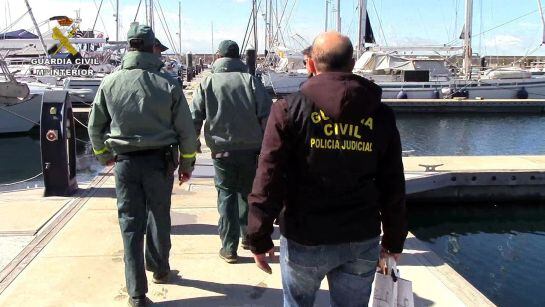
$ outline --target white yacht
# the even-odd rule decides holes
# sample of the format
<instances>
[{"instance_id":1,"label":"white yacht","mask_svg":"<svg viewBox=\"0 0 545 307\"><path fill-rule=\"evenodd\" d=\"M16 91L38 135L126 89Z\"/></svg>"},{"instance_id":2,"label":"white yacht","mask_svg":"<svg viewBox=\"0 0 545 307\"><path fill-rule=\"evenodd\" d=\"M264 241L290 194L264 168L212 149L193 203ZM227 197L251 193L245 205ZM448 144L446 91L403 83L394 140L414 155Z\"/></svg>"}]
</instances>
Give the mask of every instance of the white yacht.
<instances>
[{"instance_id":1,"label":"white yacht","mask_svg":"<svg viewBox=\"0 0 545 307\"><path fill-rule=\"evenodd\" d=\"M472 66L474 56L471 50L473 0L466 0L466 21L463 34L464 43L463 47L392 47L386 48L377 46L366 50L365 43L368 38L373 36L368 17L363 13L366 9L364 5L360 5L360 24L359 39L356 48L358 56L353 72L373 81L383 88L383 99L438 99L459 97L473 99L543 99L545 95L545 78L537 78L533 76L531 71L515 67L502 67L480 71L480 67ZM281 96L296 92L307 78L304 68L292 57L283 56L283 54L272 54L282 59L275 62L283 64L274 69L262 69L262 78L266 87L277 96ZM435 51L441 50L451 51L462 50L464 58L463 69L449 64L446 58L439 59L422 56L402 56L396 53L402 48L411 51Z\"/></svg>"}]
</instances>

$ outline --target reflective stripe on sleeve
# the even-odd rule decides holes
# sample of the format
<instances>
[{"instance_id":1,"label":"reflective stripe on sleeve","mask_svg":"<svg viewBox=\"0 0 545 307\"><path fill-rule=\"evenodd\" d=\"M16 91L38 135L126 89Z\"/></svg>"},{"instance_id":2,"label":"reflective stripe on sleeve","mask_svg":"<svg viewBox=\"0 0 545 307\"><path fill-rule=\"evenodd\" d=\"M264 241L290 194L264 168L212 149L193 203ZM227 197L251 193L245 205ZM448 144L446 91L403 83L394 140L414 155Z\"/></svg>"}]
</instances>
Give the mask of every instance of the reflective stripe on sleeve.
<instances>
[{"instance_id":1,"label":"reflective stripe on sleeve","mask_svg":"<svg viewBox=\"0 0 545 307\"><path fill-rule=\"evenodd\" d=\"M107 147L102 148L104 149L96 150L93 148L93 151L95 155L99 155L109 152L109 149L108 151Z\"/></svg>"},{"instance_id":2,"label":"reflective stripe on sleeve","mask_svg":"<svg viewBox=\"0 0 545 307\"><path fill-rule=\"evenodd\" d=\"M189 154L182 154L181 157L185 159L189 159L197 157L196 156L196 152Z\"/></svg>"}]
</instances>

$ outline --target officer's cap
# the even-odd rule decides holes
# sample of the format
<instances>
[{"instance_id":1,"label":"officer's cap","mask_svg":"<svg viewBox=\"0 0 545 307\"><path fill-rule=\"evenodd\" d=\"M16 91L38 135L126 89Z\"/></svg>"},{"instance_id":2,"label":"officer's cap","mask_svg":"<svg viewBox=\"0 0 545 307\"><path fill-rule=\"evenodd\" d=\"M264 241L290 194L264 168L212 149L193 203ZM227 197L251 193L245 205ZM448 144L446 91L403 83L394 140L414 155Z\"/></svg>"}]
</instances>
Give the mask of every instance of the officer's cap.
<instances>
[{"instance_id":1,"label":"officer's cap","mask_svg":"<svg viewBox=\"0 0 545 307\"><path fill-rule=\"evenodd\" d=\"M238 58L239 56L239 47L236 42L235 42L231 40L223 40L219 45L217 52L217 54L223 57Z\"/></svg>"},{"instance_id":2,"label":"officer's cap","mask_svg":"<svg viewBox=\"0 0 545 307\"><path fill-rule=\"evenodd\" d=\"M127 34L127 40L129 43L133 40L142 40L144 47L153 47L156 41L154 33L151 27L134 22L135 23L131 23L129 30Z\"/></svg>"},{"instance_id":3,"label":"officer's cap","mask_svg":"<svg viewBox=\"0 0 545 307\"><path fill-rule=\"evenodd\" d=\"M163 52L169 49L169 48L164 45L157 39L155 39L154 47L155 47L159 48L161 52Z\"/></svg>"}]
</instances>

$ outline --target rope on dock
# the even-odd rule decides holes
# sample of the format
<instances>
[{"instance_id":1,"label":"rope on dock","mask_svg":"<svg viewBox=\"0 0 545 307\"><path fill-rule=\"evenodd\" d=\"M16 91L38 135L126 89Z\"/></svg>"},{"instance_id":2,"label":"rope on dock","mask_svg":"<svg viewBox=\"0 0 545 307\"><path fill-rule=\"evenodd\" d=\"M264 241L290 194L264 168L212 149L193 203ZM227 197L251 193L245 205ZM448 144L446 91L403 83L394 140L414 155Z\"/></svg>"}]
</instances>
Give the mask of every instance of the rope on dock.
<instances>
[{"instance_id":1,"label":"rope on dock","mask_svg":"<svg viewBox=\"0 0 545 307\"><path fill-rule=\"evenodd\" d=\"M35 179L43 175L43 172L40 172L40 173L32 177L22 180L10 183L0 184L0 187L3 187L10 186L27 182Z\"/></svg>"},{"instance_id":2,"label":"rope on dock","mask_svg":"<svg viewBox=\"0 0 545 307\"><path fill-rule=\"evenodd\" d=\"M85 128L88 129L88 128L89 127L84 124L79 120L75 117L73 117L75 121Z\"/></svg>"}]
</instances>

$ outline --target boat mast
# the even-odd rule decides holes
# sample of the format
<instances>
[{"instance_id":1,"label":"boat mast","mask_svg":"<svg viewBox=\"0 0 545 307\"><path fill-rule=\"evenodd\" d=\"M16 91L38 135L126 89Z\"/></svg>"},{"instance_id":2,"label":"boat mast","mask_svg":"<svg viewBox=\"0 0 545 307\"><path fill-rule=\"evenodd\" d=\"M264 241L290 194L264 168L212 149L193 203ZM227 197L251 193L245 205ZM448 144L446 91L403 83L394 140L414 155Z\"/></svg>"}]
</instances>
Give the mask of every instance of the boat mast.
<instances>
[{"instance_id":1,"label":"boat mast","mask_svg":"<svg viewBox=\"0 0 545 307\"><path fill-rule=\"evenodd\" d=\"M115 13L116 19L116 41L119 41L119 0L116 0L116 15Z\"/></svg>"},{"instance_id":2,"label":"boat mast","mask_svg":"<svg viewBox=\"0 0 545 307\"><path fill-rule=\"evenodd\" d=\"M258 49L258 37L257 28L258 30L257 24L258 20L257 15L257 0L253 0L253 22L254 40L254 47L257 55Z\"/></svg>"},{"instance_id":3,"label":"boat mast","mask_svg":"<svg viewBox=\"0 0 545 307\"><path fill-rule=\"evenodd\" d=\"M340 34L341 32L341 19L340 4L340 0L337 0L337 12L336 10L337 16L337 30Z\"/></svg>"},{"instance_id":4,"label":"boat mast","mask_svg":"<svg viewBox=\"0 0 545 307\"><path fill-rule=\"evenodd\" d=\"M270 2L266 1L265 2L265 13L263 14L262 15L264 19L264 54L266 55L268 47L268 9L269 11L268 4Z\"/></svg>"},{"instance_id":5,"label":"boat mast","mask_svg":"<svg viewBox=\"0 0 545 307\"><path fill-rule=\"evenodd\" d=\"M179 30L178 34L179 42L179 55L181 60L181 50L182 46L181 33L181 0L179 2L179 10L178 14L179 20Z\"/></svg>"},{"instance_id":6,"label":"boat mast","mask_svg":"<svg viewBox=\"0 0 545 307\"><path fill-rule=\"evenodd\" d=\"M155 0L150 0L149 3L149 15L148 13L149 21L149 25L153 30L154 28L154 6L153 1Z\"/></svg>"},{"instance_id":7,"label":"boat mast","mask_svg":"<svg viewBox=\"0 0 545 307\"><path fill-rule=\"evenodd\" d=\"M358 39L357 54L357 59L359 59L365 47L365 37L366 33L367 17L366 9L367 5L367 0L359 0L359 20Z\"/></svg>"},{"instance_id":8,"label":"boat mast","mask_svg":"<svg viewBox=\"0 0 545 307\"><path fill-rule=\"evenodd\" d=\"M545 44L545 19L543 14L542 3L541 5L541 0L537 0L538 4L538 6L542 23L543 29L543 33L542 44Z\"/></svg>"},{"instance_id":9,"label":"boat mast","mask_svg":"<svg viewBox=\"0 0 545 307\"><path fill-rule=\"evenodd\" d=\"M329 0L325 0L325 27L324 32L327 32L328 30L328 25L329 9Z\"/></svg>"},{"instance_id":10,"label":"boat mast","mask_svg":"<svg viewBox=\"0 0 545 307\"><path fill-rule=\"evenodd\" d=\"M39 38L45 54L48 58L49 56L47 51L47 47L44 41L43 37L41 33L38 25L36 21L32 12L32 10L28 2L28 0L25 0L25 3L27 7L29 14L35 27L35 29Z\"/></svg>"},{"instance_id":11,"label":"boat mast","mask_svg":"<svg viewBox=\"0 0 545 307\"><path fill-rule=\"evenodd\" d=\"M274 26L273 21L274 8L273 7L273 1L271 0L269 2L269 49L272 50L274 46L273 29Z\"/></svg>"},{"instance_id":12,"label":"boat mast","mask_svg":"<svg viewBox=\"0 0 545 307\"><path fill-rule=\"evenodd\" d=\"M466 13L465 17L464 36L464 62L463 60L464 73L467 79L471 78L472 54L471 42L472 30L473 8L473 0L466 0L465 5Z\"/></svg>"}]
</instances>

